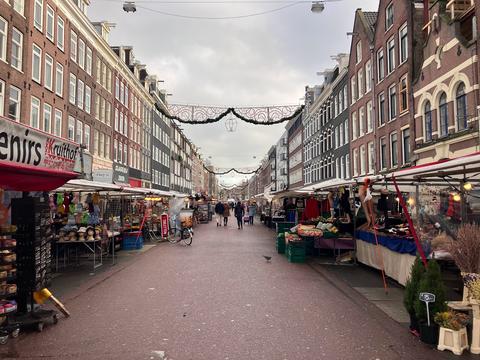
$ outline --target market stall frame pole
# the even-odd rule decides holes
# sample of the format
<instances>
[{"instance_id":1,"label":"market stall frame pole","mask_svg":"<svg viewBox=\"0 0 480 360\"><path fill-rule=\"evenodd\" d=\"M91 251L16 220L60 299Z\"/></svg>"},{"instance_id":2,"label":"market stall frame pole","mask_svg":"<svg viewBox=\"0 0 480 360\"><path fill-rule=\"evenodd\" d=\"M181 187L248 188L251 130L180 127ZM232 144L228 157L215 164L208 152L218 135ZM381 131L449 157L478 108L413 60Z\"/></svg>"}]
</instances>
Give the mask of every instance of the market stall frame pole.
<instances>
[{"instance_id":1,"label":"market stall frame pole","mask_svg":"<svg viewBox=\"0 0 480 360\"><path fill-rule=\"evenodd\" d=\"M405 203L405 202L401 193L396 180L395 175L392 174L392 180L396 190L398 198L399 198L399 202L404 212L411 232L416 244L417 250L419 253L422 261L426 269L427 265L427 260L425 254L421 245L419 241L418 235Z\"/></svg>"}]
</instances>

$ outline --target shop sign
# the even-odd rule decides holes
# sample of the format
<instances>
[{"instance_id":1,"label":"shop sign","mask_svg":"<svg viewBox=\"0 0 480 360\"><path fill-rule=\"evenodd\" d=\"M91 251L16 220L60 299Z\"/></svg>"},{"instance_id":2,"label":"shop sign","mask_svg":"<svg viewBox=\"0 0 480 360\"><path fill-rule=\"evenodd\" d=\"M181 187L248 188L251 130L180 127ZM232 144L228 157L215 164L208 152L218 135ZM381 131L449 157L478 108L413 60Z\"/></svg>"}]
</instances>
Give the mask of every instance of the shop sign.
<instances>
[{"instance_id":1,"label":"shop sign","mask_svg":"<svg viewBox=\"0 0 480 360\"><path fill-rule=\"evenodd\" d=\"M27 165L39 168L46 168L73 172L81 170L80 156L81 150L78 144L56 137L52 135L4 118L0 118L0 161L8 162L23 165Z\"/></svg>"},{"instance_id":2,"label":"shop sign","mask_svg":"<svg viewBox=\"0 0 480 360\"><path fill-rule=\"evenodd\" d=\"M161 229L162 237L167 237L169 232L169 217L167 213L163 213L161 216Z\"/></svg>"},{"instance_id":3,"label":"shop sign","mask_svg":"<svg viewBox=\"0 0 480 360\"><path fill-rule=\"evenodd\" d=\"M93 170L93 180L99 182L112 184L113 182L113 169L96 169L98 170Z\"/></svg>"},{"instance_id":4,"label":"shop sign","mask_svg":"<svg viewBox=\"0 0 480 360\"><path fill-rule=\"evenodd\" d=\"M133 187L138 187L138 188L142 187L142 183L141 180L135 179L130 178L129 181L130 186Z\"/></svg>"},{"instance_id":5,"label":"shop sign","mask_svg":"<svg viewBox=\"0 0 480 360\"><path fill-rule=\"evenodd\" d=\"M129 183L128 172L128 168L124 166L118 164L114 164L113 167L113 181L116 183L120 183L127 184Z\"/></svg>"}]
</instances>

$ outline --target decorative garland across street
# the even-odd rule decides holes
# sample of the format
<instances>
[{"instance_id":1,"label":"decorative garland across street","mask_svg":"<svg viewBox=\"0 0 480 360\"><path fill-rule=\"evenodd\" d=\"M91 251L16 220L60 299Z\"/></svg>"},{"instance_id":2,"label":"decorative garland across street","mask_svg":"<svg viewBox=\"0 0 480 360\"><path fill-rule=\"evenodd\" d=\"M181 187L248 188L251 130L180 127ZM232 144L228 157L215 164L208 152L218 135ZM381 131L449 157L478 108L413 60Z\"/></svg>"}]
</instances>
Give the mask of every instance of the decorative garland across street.
<instances>
[{"instance_id":1,"label":"decorative garland across street","mask_svg":"<svg viewBox=\"0 0 480 360\"><path fill-rule=\"evenodd\" d=\"M243 175L251 175L256 173L262 168L260 167L256 169L257 170L246 172L248 171L242 171L234 168L228 169L230 170L220 172L218 171L214 171L209 169L204 165L203 164L203 168L208 172L215 175L225 175L230 173L233 172Z\"/></svg>"},{"instance_id":2,"label":"decorative garland across street","mask_svg":"<svg viewBox=\"0 0 480 360\"><path fill-rule=\"evenodd\" d=\"M203 106L183 105L169 104L169 113L156 104L158 111L163 115L171 120L175 120L181 123L195 125L216 123L230 114L232 114L244 122L256 125L274 125L289 121L300 115L304 109L304 105L294 106L251 107L233 108L211 107Z\"/></svg>"}]
</instances>

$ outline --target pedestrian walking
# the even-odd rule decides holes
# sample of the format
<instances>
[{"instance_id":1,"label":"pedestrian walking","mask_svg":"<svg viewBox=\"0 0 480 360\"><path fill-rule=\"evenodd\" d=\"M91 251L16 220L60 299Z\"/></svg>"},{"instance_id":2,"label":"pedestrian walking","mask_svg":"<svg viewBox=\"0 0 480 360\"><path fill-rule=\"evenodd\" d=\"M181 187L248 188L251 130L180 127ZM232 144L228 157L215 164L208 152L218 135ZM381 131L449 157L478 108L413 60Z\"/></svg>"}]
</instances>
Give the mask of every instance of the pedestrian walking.
<instances>
[{"instance_id":1,"label":"pedestrian walking","mask_svg":"<svg viewBox=\"0 0 480 360\"><path fill-rule=\"evenodd\" d=\"M230 216L230 207L227 202L225 205L224 203L224 209L223 216L224 226L227 226L228 224L228 219Z\"/></svg>"},{"instance_id":2,"label":"pedestrian walking","mask_svg":"<svg viewBox=\"0 0 480 360\"><path fill-rule=\"evenodd\" d=\"M221 226L222 222L223 215L225 210L225 208L222 202L219 201L216 205L215 207L216 219L217 223L217 227L220 226Z\"/></svg>"},{"instance_id":3,"label":"pedestrian walking","mask_svg":"<svg viewBox=\"0 0 480 360\"><path fill-rule=\"evenodd\" d=\"M254 218L256 214L257 208L255 203L253 203L249 205L248 209L249 221L250 225L253 225L254 223Z\"/></svg>"},{"instance_id":4,"label":"pedestrian walking","mask_svg":"<svg viewBox=\"0 0 480 360\"><path fill-rule=\"evenodd\" d=\"M240 201L239 201L235 207L234 212L234 213L237 220L238 229L243 229L243 217L245 214L244 208Z\"/></svg>"}]
</instances>

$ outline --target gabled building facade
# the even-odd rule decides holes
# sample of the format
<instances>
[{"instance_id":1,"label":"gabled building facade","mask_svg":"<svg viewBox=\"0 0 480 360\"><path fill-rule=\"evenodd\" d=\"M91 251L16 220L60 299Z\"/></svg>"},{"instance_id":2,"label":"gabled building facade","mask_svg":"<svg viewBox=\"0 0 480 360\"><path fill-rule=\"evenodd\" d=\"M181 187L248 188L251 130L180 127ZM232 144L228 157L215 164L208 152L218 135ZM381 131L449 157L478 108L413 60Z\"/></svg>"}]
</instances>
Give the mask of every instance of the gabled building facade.
<instances>
[{"instance_id":1,"label":"gabled building facade","mask_svg":"<svg viewBox=\"0 0 480 360\"><path fill-rule=\"evenodd\" d=\"M418 164L466 155L478 151L478 102L479 82L478 75L479 69L477 49L477 32L475 16L476 7L473 1L449 1L447 7L447 2L437 1L431 3L428 22L425 26L426 37L420 73L414 84L415 116L415 153L418 158Z\"/></svg>"}]
</instances>

